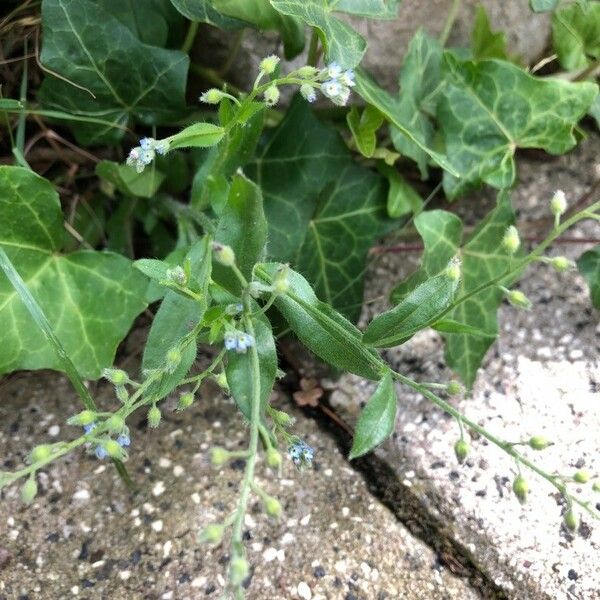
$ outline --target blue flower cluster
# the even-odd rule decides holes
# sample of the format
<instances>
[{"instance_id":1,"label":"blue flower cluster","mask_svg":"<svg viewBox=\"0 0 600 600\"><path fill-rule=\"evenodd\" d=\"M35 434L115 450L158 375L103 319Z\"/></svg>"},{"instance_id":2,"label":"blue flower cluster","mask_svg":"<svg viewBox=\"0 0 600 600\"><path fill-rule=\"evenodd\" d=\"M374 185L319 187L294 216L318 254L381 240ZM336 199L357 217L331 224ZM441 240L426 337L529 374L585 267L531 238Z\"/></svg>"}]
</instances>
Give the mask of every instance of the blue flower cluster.
<instances>
[{"instance_id":1,"label":"blue flower cluster","mask_svg":"<svg viewBox=\"0 0 600 600\"><path fill-rule=\"evenodd\" d=\"M288 455L297 468L312 466L314 455L314 449L301 440L297 440L290 445L288 449Z\"/></svg>"},{"instance_id":2,"label":"blue flower cluster","mask_svg":"<svg viewBox=\"0 0 600 600\"><path fill-rule=\"evenodd\" d=\"M144 168L152 162L157 154L164 155L169 149L169 143L164 140L157 140L153 138L142 138L140 141L140 145L132 149L127 157L126 164L134 168L139 173L143 172Z\"/></svg>"},{"instance_id":3,"label":"blue flower cluster","mask_svg":"<svg viewBox=\"0 0 600 600\"><path fill-rule=\"evenodd\" d=\"M321 86L321 92L335 104L342 106L346 104L350 96L351 88L355 86L355 74L352 69L344 70L335 62L327 66L320 76L329 77Z\"/></svg>"},{"instance_id":4,"label":"blue flower cluster","mask_svg":"<svg viewBox=\"0 0 600 600\"><path fill-rule=\"evenodd\" d=\"M117 437L116 442L123 448L131 446L131 440L129 436L127 431L125 430ZM94 450L95 455L98 459L102 459L107 458L108 454L105 448L102 444L97 444ZM88 434L95 430L98 424L94 422L88 424L83 427L85 434Z\"/></svg>"},{"instance_id":5,"label":"blue flower cluster","mask_svg":"<svg viewBox=\"0 0 600 600\"><path fill-rule=\"evenodd\" d=\"M255 341L252 336L244 332L234 332L225 334L224 339L224 348L229 351L234 351L238 353L245 353L247 349L255 345Z\"/></svg>"}]
</instances>

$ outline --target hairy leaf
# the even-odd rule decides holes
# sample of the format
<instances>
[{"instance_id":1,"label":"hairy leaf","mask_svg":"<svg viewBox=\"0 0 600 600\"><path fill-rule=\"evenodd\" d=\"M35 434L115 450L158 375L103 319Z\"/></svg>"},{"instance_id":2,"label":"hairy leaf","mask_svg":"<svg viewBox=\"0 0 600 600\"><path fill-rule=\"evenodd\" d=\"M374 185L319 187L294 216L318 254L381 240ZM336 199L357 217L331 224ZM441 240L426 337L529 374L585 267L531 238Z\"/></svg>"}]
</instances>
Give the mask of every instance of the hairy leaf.
<instances>
[{"instance_id":1,"label":"hairy leaf","mask_svg":"<svg viewBox=\"0 0 600 600\"><path fill-rule=\"evenodd\" d=\"M102 369L112 364L117 345L127 333L134 319L145 307L144 296L147 286L145 278L133 268L130 261L116 254L91 251L79 251L68 254L61 254L64 238L63 219L58 196L49 182L25 168L0 166L0 243L48 319L57 337L82 376L89 378L98 378ZM18 369L63 368L51 346L33 322L30 315L6 278L0 276L0 329L3 333L0 355L0 373Z\"/></svg>"},{"instance_id":2,"label":"hairy leaf","mask_svg":"<svg viewBox=\"0 0 600 600\"><path fill-rule=\"evenodd\" d=\"M600 246L598 246L593 249L584 253L578 260L577 263L579 270L586 280L589 286L592 303L597 309L600 309Z\"/></svg>"},{"instance_id":3,"label":"hairy leaf","mask_svg":"<svg viewBox=\"0 0 600 600\"><path fill-rule=\"evenodd\" d=\"M44 107L73 113L80 116L101 117L113 125L101 126L72 121L72 126L78 141L84 144L114 142L123 136L122 126L134 119L149 123L161 123L180 113L185 107L185 89L189 60L186 54L145 44L127 27L100 4L87 0L43 0L42 7L43 43L40 62L51 72L45 79L40 89L40 98Z\"/></svg>"},{"instance_id":4,"label":"hairy leaf","mask_svg":"<svg viewBox=\"0 0 600 600\"><path fill-rule=\"evenodd\" d=\"M375 391L360 414L356 427L352 447L348 458L352 460L369 452L388 438L394 431L397 409L397 398L391 374L389 371L379 383Z\"/></svg>"},{"instance_id":5,"label":"hairy leaf","mask_svg":"<svg viewBox=\"0 0 600 600\"><path fill-rule=\"evenodd\" d=\"M444 173L444 185L447 195L452 198L483 182L500 189L506 189L513 185L516 175L514 155L517 148L541 148L552 154L564 153L575 146L576 138L573 131L578 121L590 107L598 92L597 85L588 82L572 83L564 80L535 78L516 66L502 61L488 60L475 63L470 61L461 62L447 52L445 58L445 83L438 109L438 116L445 140L447 156L455 169L461 173L460 180Z\"/></svg>"},{"instance_id":6,"label":"hairy leaf","mask_svg":"<svg viewBox=\"0 0 600 600\"><path fill-rule=\"evenodd\" d=\"M591 2L586 11L578 4L572 4L564 7L554 13L552 21L552 28L554 48L561 64L565 69L572 70L585 68L589 63L600 58L600 2Z\"/></svg>"},{"instance_id":7,"label":"hairy leaf","mask_svg":"<svg viewBox=\"0 0 600 600\"><path fill-rule=\"evenodd\" d=\"M214 146L218 144L224 136L225 132L224 128L207 122L200 122L189 126L178 133L169 138L169 142L170 149L195 147L204 148Z\"/></svg>"}]
</instances>

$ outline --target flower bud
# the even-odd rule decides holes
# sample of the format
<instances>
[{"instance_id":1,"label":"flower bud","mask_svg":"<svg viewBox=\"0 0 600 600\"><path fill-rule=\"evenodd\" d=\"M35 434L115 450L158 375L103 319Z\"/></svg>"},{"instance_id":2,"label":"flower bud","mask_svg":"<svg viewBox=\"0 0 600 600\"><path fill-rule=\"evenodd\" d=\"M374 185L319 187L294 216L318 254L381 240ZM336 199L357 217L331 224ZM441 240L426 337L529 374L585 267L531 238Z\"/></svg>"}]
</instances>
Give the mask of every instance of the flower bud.
<instances>
[{"instance_id":1,"label":"flower bud","mask_svg":"<svg viewBox=\"0 0 600 600\"><path fill-rule=\"evenodd\" d=\"M149 426L156 429L159 425L161 420L161 412L159 408L155 405L153 405L148 412L147 418Z\"/></svg>"},{"instance_id":2,"label":"flower bud","mask_svg":"<svg viewBox=\"0 0 600 600\"><path fill-rule=\"evenodd\" d=\"M107 368L102 371L103 377L115 385L124 385L128 380L128 376L126 372L120 369Z\"/></svg>"},{"instance_id":3,"label":"flower bud","mask_svg":"<svg viewBox=\"0 0 600 600\"><path fill-rule=\"evenodd\" d=\"M38 491L38 487L35 479L32 477L30 477L21 488L21 497L23 502L28 504L32 502L36 496Z\"/></svg>"},{"instance_id":4,"label":"flower bud","mask_svg":"<svg viewBox=\"0 0 600 600\"><path fill-rule=\"evenodd\" d=\"M270 516L275 518L279 518L282 512L282 508L280 502L276 498L272 497L267 497L264 501L265 509L266 513Z\"/></svg>"},{"instance_id":5,"label":"flower bud","mask_svg":"<svg viewBox=\"0 0 600 600\"><path fill-rule=\"evenodd\" d=\"M569 509L564 516L564 521L565 525L569 530L574 531L578 528L578 520L577 516L573 510Z\"/></svg>"},{"instance_id":6,"label":"flower bud","mask_svg":"<svg viewBox=\"0 0 600 600\"><path fill-rule=\"evenodd\" d=\"M598 480L594 482L592 486L592 490L597 493L599 493L600 491L600 480Z\"/></svg>"},{"instance_id":7,"label":"flower bud","mask_svg":"<svg viewBox=\"0 0 600 600\"><path fill-rule=\"evenodd\" d=\"M233 250L230 246L224 245L217 242L214 242L212 246L215 258L217 261L225 266L232 267L235 263L235 254Z\"/></svg>"},{"instance_id":8,"label":"flower bud","mask_svg":"<svg viewBox=\"0 0 600 600\"><path fill-rule=\"evenodd\" d=\"M187 282L187 276L184 270L181 266L175 266L175 267L167 269L166 274L167 279L175 283L184 286Z\"/></svg>"},{"instance_id":9,"label":"flower bud","mask_svg":"<svg viewBox=\"0 0 600 600\"><path fill-rule=\"evenodd\" d=\"M260 70L264 72L265 74L270 75L274 73L280 61L279 57L275 55L270 55L262 60L260 63Z\"/></svg>"},{"instance_id":10,"label":"flower bud","mask_svg":"<svg viewBox=\"0 0 600 600\"><path fill-rule=\"evenodd\" d=\"M470 446L467 441L462 438L455 443L454 448L455 454L459 463L462 464L466 458L470 450Z\"/></svg>"},{"instance_id":11,"label":"flower bud","mask_svg":"<svg viewBox=\"0 0 600 600\"><path fill-rule=\"evenodd\" d=\"M461 276L461 262L459 258L455 257L450 262L446 268L445 273L448 278L453 281L458 281Z\"/></svg>"},{"instance_id":12,"label":"flower bud","mask_svg":"<svg viewBox=\"0 0 600 600\"><path fill-rule=\"evenodd\" d=\"M562 256L552 258L549 262L551 266L558 272L565 272L576 267L575 263L567 258Z\"/></svg>"},{"instance_id":13,"label":"flower bud","mask_svg":"<svg viewBox=\"0 0 600 600\"><path fill-rule=\"evenodd\" d=\"M225 529L224 524L210 524L205 528L201 531L198 537L198 541L202 543L218 544L221 542Z\"/></svg>"},{"instance_id":14,"label":"flower bud","mask_svg":"<svg viewBox=\"0 0 600 600\"><path fill-rule=\"evenodd\" d=\"M219 104L224 97L224 95L222 91L216 88L212 88L201 94L199 99L201 102L214 105Z\"/></svg>"},{"instance_id":15,"label":"flower bud","mask_svg":"<svg viewBox=\"0 0 600 600\"><path fill-rule=\"evenodd\" d=\"M568 206L565 193L561 190L557 190L554 194L552 198L550 203L552 214L556 216L562 216L566 211Z\"/></svg>"},{"instance_id":16,"label":"flower bud","mask_svg":"<svg viewBox=\"0 0 600 600\"><path fill-rule=\"evenodd\" d=\"M511 225L507 229L503 238L502 243L504 248L509 254L513 255L519 249L520 245L520 239L518 231L515 226Z\"/></svg>"},{"instance_id":17,"label":"flower bud","mask_svg":"<svg viewBox=\"0 0 600 600\"><path fill-rule=\"evenodd\" d=\"M116 440L108 439L101 444L105 450L107 455L112 458L120 459L124 457L124 452L120 444Z\"/></svg>"},{"instance_id":18,"label":"flower bud","mask_svg":"<svg viewBox=\"0 0 600 600\"><path fill-rule=\"evenodd\" d=\"M302 67L298 69L297 73L298 77L304 79L313 78L318 74L318 69L313 66L308 65Z\"/></svg>"},{"instance_id":19,"label":"flower bud","mask_svg":"<svg viewBox=\"0 0 600 600\"><path fill-rule=\"evenodd\" d=\"M280 453L274 448L268 448L266 455L266 461L267 465L271 468L276 469L280 467L282 463L282 457Z\"/></svg>"},{"instance_id":20,"label":"flower bud","mask_svg":"<svg viewBox=\"0 0 600 600\"><path fill-rule=\"evenodd\" d=\"M193 392L185 392L180 395L177 407L177 410L180 411L184 410L190 407L193 403L195 399Z\"/></svg>"},{"instance_id":21,"label":"flower bud","mask_svg":"<svg viewBox=\"0 0 600 600\"><path fill-rule=\"evenodd\" d=\"M32 449L29 455L28 459L31 464L33 464L44 461L51 456L52 452L52 447L49 445L39 445Z\"/></svg>"},{"instance_id":22,"label":"flower bud","mask_svg":"<svg viewBox=\"0 0 600 600\"><path fill-rule=\"evenodd\" d=\"M249 566L247 562L244 558L240 557L234 557L230 563L229 576L230 581L233 586L237 586L241 585L244 580L248 576L249 572Z\"/></svg>"},{"instance_id":23,"label":"flower bud","mask_svg":"<svg viewBox=\"0 0 600 600\"><path fill-rule=\"evenodd\" d=\"M211 449L211 464L215 467L220 467L228 461L230 457L230 453L225 449L221 447L215 447Z\"/></svg>"},{"instance_id":24,"label":"flower bud","mask_svg":"<svg viewBox=\"0 0 600 600\"><path fill-rule=\"evenodd\" d=\"M125 386L119 386L121 385L115 387L117 399L121 402L124 403L129 399L129 393Z\"/></svg>"},{"instance_id":25,"label":"flower bud","mask_svg":"<svg viewBox=\"0 0 600 600\"><path fill-rule=\"evenodd\" d=\"M518 475L515 479L513 483L513 491L515 495L521 504L525 504L527 499L527 495L529 490L528 484L526 480L522 475Z\"/></svg>"},{"instance_id":26,"label":"flower bud","mask_svg":"<svg viewBox=\"0 0 600 600\"><path fill-rule=\"evenodd\" d=\"M541 436L532 436L529 440L528 444L532 449L537 450L543 450L548 447L552 445L552 442L548 441L545 437Z\"/></svg>"},{"instance_id":27,"label":"flower bud","mask_svg":"<svg viewBox=\"0 0 600 600\"><path fill-rule=\"evenodd\" d=\"M283 294L287 292L289 288L289 265L283 264L278 267L273 280L273 289L275 293L279 294Z\"/></svg>"},{"instance_id":28,"label":"flower bud","mask_svg":"<svg viewBox=\"0 0 600 600\"><path fill-rule=\"evenodd\" d=\"M458 395L463 393L463 388L461 384L457 381L455 380L451 380L453 381L448 382L446 386L446 391L449 395L454 396Z\"/></svg>"},{"instance_id":29,"label":"flower bud","mask_svg":"<svg viewBox=\"0 0 600 600\"><path fill-rule=\"evenodd\" d=\"M270 410L270 416L276 424L283 428L288 428L292 426L295 422L294 418L285 412L274 409Z\"/></svg>"},{"instance_id":30,"label":"flower bud","mask_svg":"<svg viewBox=\"0 0 600 600\"><path fill-rule=\"evenodd\" d=\"M591 476L589 472L585 470L578 470L573 476L573 480L577 483L584 484L588 483L591 477Z\"/></svg>"},{"instance_id":31,"label":"flower bud","mask_svg":"<svg viewBox=\"0 0 600 600\"><path fill-rule=\"evenodd\" d=\"M229 387L227 379L225 372L220 373L214 377L214 380L221 389L225 390L229 390Z\"/></svg>"},{"instance_id":32,"label":"flower bud","mask_svg":"<svg viewBox=\"0 0 600 600\"><path fill-rule=\"evenodd\" d=\"M300 88L300 92L304 99L311 103L315 101L317 97L316 94L315 89L312 85L308 84L303 84Z\"/></svg>"},{"instance_id":33,"label":"flower bud","mask_svg":"<svg viewBox=\"0 0 600 600\"><path fill-rule=\"evenodd\" d=\"M524 293L518 290L510 290L507 294L507 299L513 306L527 310L531 309L532 305L531 301L526 297Z\"/></svg>"},{"instance_id":34,"label":"flower bud","mask_svg":"<svg viewBox=\"0 0 600 600\"><path fill-rule=\"evenodd\" d=\"M280 98L280 93L279 89L275 84L266 89L263 95L265 102L268 106L272 106L276 105Z\"/></svg>"},{"instance_id":35,"label":"flower bud","mask_svg":"<svg viewBox=\"0 0 600 600\"><path fill-rule=\"evenodd\" d=\"M125 421L122 416L117 414L113 414L106 422L106 426L109 432L115 434L119 434L123 429L125 425Z\"/></svg>"},{"instance_id":36,"label":"flower bud","mask_svg":"<svg viewBox=\"0 0 600 600\"><path fill-rule=\"evenodd\" d=\"M173 373L177 367L181 363L182 356L181 352L179 348L176 347L169 350L166 355L166 368L169 373Z\"/></svg>"},{"instance_id":37,"label":"flower bud","mask_svg":"<svg viewBox=\"0 0 600 600\"><path fill-rule=\"evenodd\" d=\"M73 416L67 420L67 424L72 425L78 425L83 426L88 425L94 422L96 418L96 414L92 411L88 410L85 410Z\"/></svg>"}]
</instances>

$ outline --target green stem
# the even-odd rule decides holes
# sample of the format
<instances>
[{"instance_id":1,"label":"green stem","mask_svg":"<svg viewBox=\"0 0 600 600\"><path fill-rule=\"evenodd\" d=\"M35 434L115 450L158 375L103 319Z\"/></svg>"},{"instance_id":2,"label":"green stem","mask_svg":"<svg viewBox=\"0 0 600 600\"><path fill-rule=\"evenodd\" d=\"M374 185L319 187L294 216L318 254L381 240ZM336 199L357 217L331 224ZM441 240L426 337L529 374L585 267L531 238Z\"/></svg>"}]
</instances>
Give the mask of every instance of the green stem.
<instances>
[{"instance_id":1,"label":"green stem","mask_svg":"<svg viewBox=\"0 0 600 600\"><path fill-rule=\"evenodd\" d=\"M449 10L443 30L439 37L439 42L443 47L447 43L448 39L457 17L461 6L461 0L453 0L453 3Z\"/></svg>"},{"instance_id":2,"label":"green stem","mask_svg":"<svg viewBox=\"0 0 600 600\"><path fill-rule=\"evenodd\" d=\"M187 55L192 48L194 41L198 31L199 23L195 21L191 21L188 28L184 41L181 47L181 51Z\"/></svg>"},{"instance_id":3,"label":"green stem","mask_svg":"<svg viewBox=\"0 0 600 600\"><path fill-rule=\"evenodd\" d=\"M318 60L319 37L316 28L312 28L310 43L308 52L307 63L310 66L316 67Z\"/></svg>"}]
</instances>

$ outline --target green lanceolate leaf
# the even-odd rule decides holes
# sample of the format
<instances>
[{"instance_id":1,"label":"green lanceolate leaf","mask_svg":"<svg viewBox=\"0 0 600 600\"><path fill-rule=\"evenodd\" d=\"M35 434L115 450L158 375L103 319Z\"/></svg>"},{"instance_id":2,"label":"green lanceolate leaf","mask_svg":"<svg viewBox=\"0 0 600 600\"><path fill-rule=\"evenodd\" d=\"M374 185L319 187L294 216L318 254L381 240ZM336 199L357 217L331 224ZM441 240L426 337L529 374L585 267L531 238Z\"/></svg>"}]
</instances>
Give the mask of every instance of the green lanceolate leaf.
<instances>
[{"instance_id":1,"label":"green lanceolate leaf","mask_svg":"<svg viewBox=\"0 0 600 600\"><path fill-rule=\"evenodd\" d=\"M458 278L453 278L444 272L425 281L408 294L401 302L392 309L379 315L373 319L365 331L363 338L365 344L377 347L388 347L400 345L408 340L418 331L430 326L441 318L454 299L458 284Z\"/></svg>"},{"instance_id":2,"label":"green lanceolate leaf","mask_svg":"<svg viewBox=\"0 0 600 600\"><path fill-rule=\"evenodd\" d=\"M369 452L388 438L394 431L397 409L397 398L391 374L388 372L379 383L375 391L360 414L356 427L352 446L349 456L351 460Z\"/></svg>"},{"instance_id":3,"label":"green lanceolate leaf","mask_svg":"<svg viewBox=\"0 0 600 600\"><path fill-rule=\"evenodd\" d=\"M398 13L399 0L336 0L328 2L335 11L374 19L392 20L396 18Z\"/></svg>"},{"instance_id":4,"label":"green lanceolate leaf","mask_svg":"<svg viewBox=\"0 0 600 600\"><path fill-rule=\"evenodd\" d=\"M511 260L502 246L502 240L508 226L514 222L514 213L509 198L501 193L497 206L475 230L460 252L462 263L462 276L456 298L457 306L443 317L462 324L476 328L486 335L478 335L454 333L445 336L445 355L448 366L459 374L467 387L471 388L479 367L486 353L498 334L497 310L503 299L503 292L495 285L475 294L464 302L460 299L486 283L501 277L509 268ZM503 285L510 285L509 281L503 280Z\"/></svg>"},{"instance_id":5,"label":"green lanceolate leaf","mask_svg":"<svg viewBox=\"0 0 600 600\"><path fill-rule=\"evenodd\" d=\"M359 64L366 49L366 42L363 37L342 21L333 16L331 7L326 3L319 0L271 0L272 6L280 13L298 18L308 25L317 29L320 34L323 45L325 49L327 63L336 62L343 68L352 68Z\"/></svg>"},{"instance_id":6,"label":"green lanceolate leaf","mask_svg":"<svg viewBox=\"0 0 600 600\"><path fill-rule=\"evenodd\" d=\"M273 334L269 323L266 318L253 321L256 348L259 356L261 391L261 413L263 413L271 395L277 372L277 354ZM229 352L225 371L228 384L232 395L241 411L249 421L251 417L251 402L254 378L251 361L250 352L241 353Z\"/></svg>"},{"instance_id":7,"label":"green lanceolate leaf","mask_svg":"<svg viewBox=\"0 0 600 600\"><path fill-rule=\"evenodd\" d=\"M433 146L435 133L432 119L435 114L437 95L441 80L441 65L443 49L439 41L419 29L411 41L401 69L399 79L400 91L397 104L393 109L396 117L423 145L418 144L409 138L404 131L393 126L391 128L392 140L396 149L417 162L423 179L428 175L427 167L430 155L427 149Z\"/></svg>"},{"instance_id":8,"label":"green lanceolate leaf","mask_svg":"<svg viewBox=\"0 0 600 600\"><path fill-rule=\"evenodd\" d=\"M95 171L98 176L108 182L124 195L143 198L153 198L160 186L165 179L165 175L154 168L145 169L142 173L137 173L135 169L126 165L104 160L97 164Z\"/></svg>"},{"instance_id":9,"label":"green lanceolate leaf","mask_svg":"<svg viewBox=\"0 0 600 600\"><path fill-rule=\"evenodd\" d=\"M586 252L578 259L577 264L579 270L586 280L589 286L592 303L597 309L600 309L600 245L595 248Z\"/></svg>"},{"instance_id":10,"label":"green lanceolate leaf","mask_svg":"<svg viewBox=\"0 0 600 600\"><path fill-rule=\"evenodd\" d=\"M356 92L366 101L377 108L395 128L411 142L433 160L437 165L453 174L458 176L458 172L452 165L446 157L429 147L428 142L424 137L422 131L413 129L411 118L407 119L405 114L400 112L398 100L381 88L363 71L358 71L357 76Z\"/></svg>"},{"instance_id":11,"label":"green lanceolate leaf","mask_svg":"<svg viewBox=\"0 0 600 600\"><path fill-rule=\"evenodd\" d=\"M489 337L489 335L479 328L475 327L449 319L442 319L432 324L431 328L437 331L445 333L456 333L480 336Z\"/></svg>"},{"instance_id":12,"label":"green lanceolate leaf","mask_svg":"<svg viewBox=\"0 0 600 600\"><path fill-rule=\"evenodd\" d=\"M447 155L453 166L461 175L460 180L444 173L444 187L449 197L454 198L482 182L500 189L508 188L513 185L516 175L514 155L517 148L540 148L552 154L564 153L576 145L574 129L578 121L590 107L598 92L597 85L590 83L574 83L557 79L541 79L533 77L514 65L501 61L460 62L450 54L445 53L445 84L438 107L438 116L445 140Z\"/></svg>"},{"instance_id":13,"label":"green lanceolate leaf","mask_svg":"<svg viewBox=\"0 0 600 600\"><path fill-rule=\"evenodd\" d=\"M472 47L473 57L475 60L492 59L494 58L506 60L508 56L506 48L506 35L502 32L492 32L491 25L487 13L483 5L479 5L476 10L475 18L472 35Z\"/></svg>"},{"instance_id":14,"label":"green lanceolate leaf","mask_svg":"<svg viewBox=\"0 0 600 600\"><path fill-rule=\"evenodd\" d=\"M356 374L369 379L380 380L384 365L375 352L367 348L362 344L360 331L340 314L328 305L318 300L309 283L297 272L290 270L289 275L290 288L287 293L278 297L274 304L286 320L292 330L305 345L320 358L338 369ZM270 284L279 264L267 263L257 267L256 275L266 283Z\"/></svg>"},{"instance_id":15,"label":"green lanceolate leaf","mask_svg":"<svg viewBox=\"0 0 600 600\"><path fill-rule=\"evenodd\" d=\"M144 351L142 368L150 370L165 368L166 356L172 348L179 348L181 352L181 362L174 369L172 373L166 373L159 382L148 391L148 395L156 399L162 398L174 389L187 374L196 358L197 348L195 338L186 344L182 343L186 335L190 334L202 319L208 303L208 287L211 275L211 239L207 236L191 246L186 258L190 266L190 286L197 294L200 300L185 297L172 290L167 291L159 309L155 315ZM138 267L147 267L150 265L139 261Z\"/></svg>"},{"instance_id":16,"label":"green lanceolate leaf","mask_svg":"<svg viewBox=\"0 0 600 600\"><path fill-rule=\"evenodd\" d=\"M388 180L389 186L387 200L387 213L392 219L411 214L418 214L422 209L423 205L423 201L416 191L400 173L397 169L384 164L379 164L378 169Z\"/></svg>"},{"instance_id":17,"label":"green lanceolate leaf","mask_svg":"<svg viewBox=\"0 0 600 600\"><path fill-rule=\"evenodd\" d=\"M566 69L571 70L584 68L592 61L600 59L600 3L592 1L586 11L578 4L572 4L564 7L554 13L552 21L553 43L561 65Z\"/></svg>"},{"instance_id":18,"label":"green lanceolate leaf","mask_svg":"<svg viewBox=\"0 0 600 600\"><path fill-rule=\"evenodd\" d=\"M412 290L429 278L440 273L457 253L461 242L463 228L461 220L454 214L440 210L431 210L419 214L414 221L415 226L425 245L420 269L394 287L391 296L392 302L398 303Z\"/></svg>"},{"instance_id":19,"label":"green lanceolate leaf","mask_svg":"<svg viewBox=\"0 0 600 600\"><path fill-rule=\"evenodd\" d=\"M185 107L185 90L189 58L181 52L147 45L100 4L87 0L44 0L42 5L43 44L40 61L47 69L64 79L49 74L40 89L40 98L44 107L72 113L80 116L101 117L113 125L102 126L73 122L72 126L78 141L85 144L118 141L124 132L121 127L133 119L154 123L160 123L180 113Z\"/></svg>"},{"instance_id":20,"label":"green lanceolate leaf","mask_svg":"<svg viewBox=\"0 0 600 600\"><path fill-rule=\"evenodd\" d=\"M369 104L360 114L358 107L352 107L347 116L347 123L357 147L360 153L367 157L372 157L375 151L377 140L376 133L383 123L384 117L379 110Z\"/></svg>"},{"instance_id":21,"label":"green lanceolate leaf","mask_svg":"<svg viewBox=\"0 0 600 600\"><path fill-rule=\"evenodd\" d=\"M227 203L220 216L218 227L215 236L215 241L229 246L234 250L236 257L236 264L247 280L251 279L253 266L264 257L267 234L267 222L264 215L262 194L260 188L242 175L236 175L232 180ZM240 291L240 284L231 268L215 263L213 276L214 280L229 290L236 293Z\"/></svg>"},{"instance_id":22,"label":"green lanceolate leaf","mask_svg":"<svg viewBox=\"0 0 600 600\"><path fill-rule=\"evenodd\" d=\"M559 4L559 0L530 0L529 4L532 10L537 13L551 11L555 9Z\"/></svg>"},{"instance_id":23,"label":"green lanceolate leaf","mask_svg":"<svg viewBox=\"0 0 600 600\"><path fill-rule=\"evenodd\" d=\"M204 148L217 145L222 139L225 133L224 128L211 123L201 122L187 127L177 134L169 138L169 149L197 147L198 148Z\"/></svg>"},{"instance_id":24,"label":"green lanceolate leaf","mask_svg":"<svg viewBox=\"0 0 600 600\"><path fill-rule=\"evenodd\" d=\"M44 313L67 354L83 377L98 378L102 369L112 365L117 345L124 338L134 319L145 307L144 296L147 285L145 278L135 270L126 258L110 253L90 251L79 251L63 255L61 251L64 237L63 217L58 196L49 182L25 168L2 166L0 170L0 243ZM37 327L7 278L0 277L0 329L3 333L0 355L0 373L18 369L63 368L51 346Z\"/></svg>"}]
</instances>

